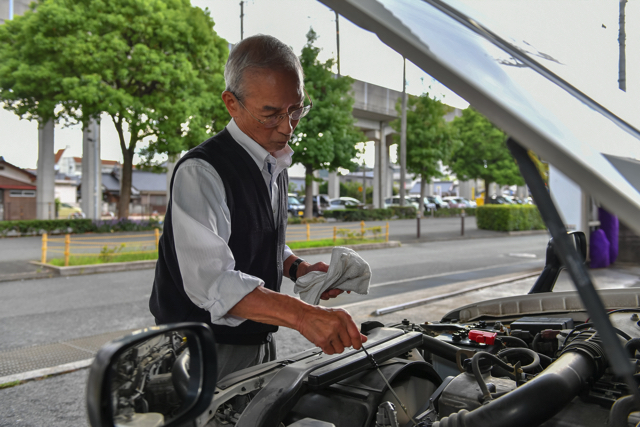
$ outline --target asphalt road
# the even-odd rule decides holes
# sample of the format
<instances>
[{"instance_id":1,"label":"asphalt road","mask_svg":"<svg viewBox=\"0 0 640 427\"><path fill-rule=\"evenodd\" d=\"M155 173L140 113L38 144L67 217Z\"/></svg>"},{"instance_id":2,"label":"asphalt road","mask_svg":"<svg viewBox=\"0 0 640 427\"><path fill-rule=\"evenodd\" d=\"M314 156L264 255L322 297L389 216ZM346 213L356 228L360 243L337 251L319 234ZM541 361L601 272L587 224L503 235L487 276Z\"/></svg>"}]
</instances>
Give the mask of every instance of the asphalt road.
<instances>
[{"instance_id":1,"label":"asphalt road","mask_svg":"<svg viewBox=\"0 0 640 427\"><path fill-rule=\"evenodd\" d=\"M0 283L0 351L89 336L107 332L147 326L154 323L147 307L154 270L137 271L94 275ZM475 239L460 241L416 243L393 249L365 251L360 254L372 265L373 276L371 293L367 297L344 295L331 302L332 306L351 303L366 298L374 298L471 278L488 277L541 265L547 240L544 235L502 238ZM87 369L74 373L27 383L0 391L0 426L65 426L86 425L84 394ZM310 347L304 338L288 330L278 337L278 344L284 354ZM309 262L330 261L330 253L305 257ZM286 279L283 283L283 292L291 293L294 285ZM398 284L389 283L400 280Z\"/></svg>"}]
</instances>

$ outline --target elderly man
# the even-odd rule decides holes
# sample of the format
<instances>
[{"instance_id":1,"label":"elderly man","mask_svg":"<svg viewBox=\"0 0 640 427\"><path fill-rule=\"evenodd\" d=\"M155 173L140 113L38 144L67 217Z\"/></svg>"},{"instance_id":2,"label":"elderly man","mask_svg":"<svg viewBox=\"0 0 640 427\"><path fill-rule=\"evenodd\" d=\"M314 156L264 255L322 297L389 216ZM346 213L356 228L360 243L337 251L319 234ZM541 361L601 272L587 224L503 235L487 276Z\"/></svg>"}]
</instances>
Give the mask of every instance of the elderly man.
<instances>
[{"instance_id":1,"label":"elderly man","mask_svg":"<svg viewBox=\"0 0 640 427\"><path fill-rule=\"evenodd\" d=\"M245 39L232 50L225 68L226 89L221 96L232 119L224 130L187 153L177 164L171 182L171 196L166 216L149 308L159 324L186 321L206 322L212 327L217 341L219 378L237 370L275 359L275 347L272 335L280 325L295 329L328 354L339 353L349 346L359 349L365 339L346 311L310 305L279 292L283 274L294 280L311 271L328 271L325 263L310 264L297 257L285 244L288 180L287 169L291 164L292 149L288 145L297 124L311 109L312 102L304 89L301 63L290 48L271 36L260 35ZM332 290L323 294L323 300L337 296L342 291Z\"/></svg>"}]
</instances>

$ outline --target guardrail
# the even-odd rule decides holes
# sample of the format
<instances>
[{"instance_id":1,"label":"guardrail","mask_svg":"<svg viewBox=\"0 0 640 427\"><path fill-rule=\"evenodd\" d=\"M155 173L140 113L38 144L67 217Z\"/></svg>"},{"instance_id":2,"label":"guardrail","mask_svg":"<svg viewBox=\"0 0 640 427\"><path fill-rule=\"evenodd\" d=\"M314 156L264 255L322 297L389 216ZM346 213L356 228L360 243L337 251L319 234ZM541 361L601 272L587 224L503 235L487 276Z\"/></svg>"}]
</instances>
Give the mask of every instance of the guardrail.
<instances>
[{"instance_id":1,"label":"guardrail","mask_svg":"<svg viewBox=\"0 0 640 427\"><path fill-rule=\"evenodd\" d=\"M378 236L383 234L386 242L389 242L389 223L387 222L385 226L380 226L366 227L365 221L361 221L358 227L345 227L329 226L318 224L306 224L305 228L289 226L287 233L287 242L299 242L317 240L332 239L335 245L338 238L366 240L378 239Z\"/></svg>"},{"instance_id":2,"label":"guardrail","mask_svg":"<svg viewBox=\"0 0 640 427\"><path fill-rule=\"evenodd\" d=\"M49 254L60 254L64 259L64 266L69 266L70 257L98 257L108 263L113 257L125 254L130 255L152 253L157 253L160 234L158 229L155 229L153 234L118 235L110 236L85 236L72 238L70 234L66 234L64 237L54 238L49 237L45 232L42 237L41 262L46 264ZM152 245L155 249L144 249ZM122 240L132 238L141 240Z\"/></svg>"}]
</instances>

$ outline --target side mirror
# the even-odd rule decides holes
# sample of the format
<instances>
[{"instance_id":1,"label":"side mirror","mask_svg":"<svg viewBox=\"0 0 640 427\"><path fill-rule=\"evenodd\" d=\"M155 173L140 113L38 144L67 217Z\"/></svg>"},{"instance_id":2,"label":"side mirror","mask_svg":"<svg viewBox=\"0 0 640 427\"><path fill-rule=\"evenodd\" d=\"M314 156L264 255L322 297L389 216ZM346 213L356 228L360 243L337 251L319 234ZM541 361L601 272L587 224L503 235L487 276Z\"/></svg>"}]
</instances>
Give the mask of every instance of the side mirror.
<instances>
[{"instance_id":1,"label":"side mirror","mask_svg":"<svg viewBox=\"0 0 640 427\"><path fill-rule=\"evenodd\" d=\"M141 426L164 427L177 426L194 419L207 409L213 397L216 383L217 360L212 330L204 323L181 323L177 324L156 326L139 330L104 345L98 352L90 369L87 387L87 410L91 427L108 427Z\"/></svg>"},{"instance_id":2,"label":"side mirror","mask_svg":"<svg viewBox=\"0 0 640 427\"><path fill-rule=\"evenodd\" d=\"M563 267L561 260L557 253L553 238L551 238L547 246L545 266L541 274L529 292L529 294L551 292ZM578 231L568 233L572 240L574 247L581 257L584 263L586 259L587 249L587 242L584 232Z\"/></svg>"}]
</instances>

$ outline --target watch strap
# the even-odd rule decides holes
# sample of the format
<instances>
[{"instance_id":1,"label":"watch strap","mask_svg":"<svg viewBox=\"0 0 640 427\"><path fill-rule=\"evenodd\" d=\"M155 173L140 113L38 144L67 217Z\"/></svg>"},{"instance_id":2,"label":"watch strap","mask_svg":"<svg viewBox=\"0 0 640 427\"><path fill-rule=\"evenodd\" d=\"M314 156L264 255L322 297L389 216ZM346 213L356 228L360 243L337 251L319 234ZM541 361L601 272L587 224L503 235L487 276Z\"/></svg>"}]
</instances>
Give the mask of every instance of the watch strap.
<instances>
[{"instance_id":1,"label":"watch strap","mask_svg":"<svg viewBox=\"0 0 640 427\"><path fill-rule=\"evenodd\" d=\"M301 258L297 258L291 265L289 271L289 278L294 282L296 282L297 278L297 273L298 267L301 263L306 262Z\"/></svg>"}]
</instances>

